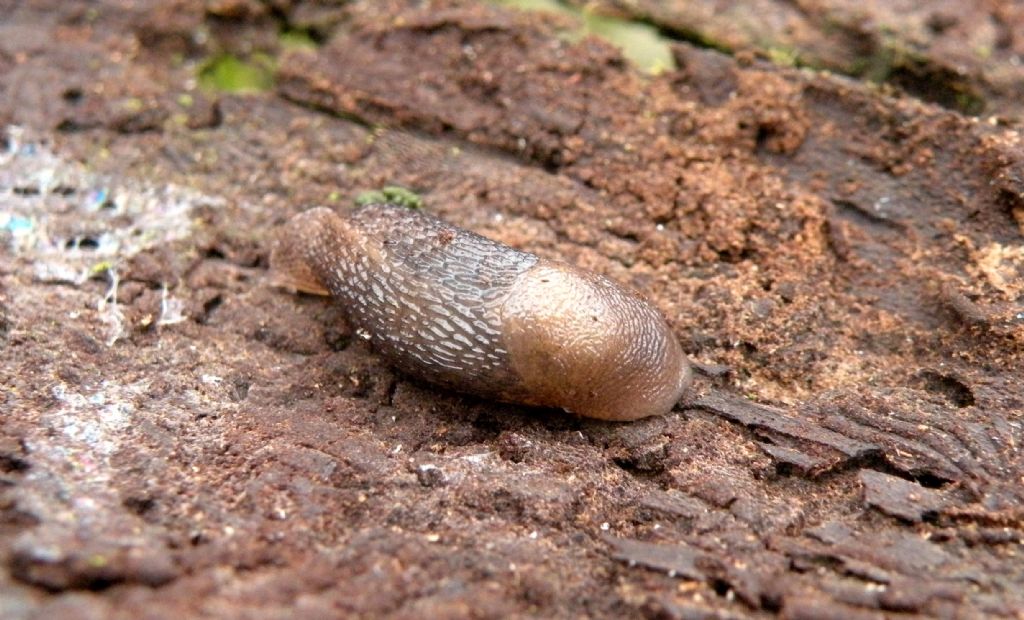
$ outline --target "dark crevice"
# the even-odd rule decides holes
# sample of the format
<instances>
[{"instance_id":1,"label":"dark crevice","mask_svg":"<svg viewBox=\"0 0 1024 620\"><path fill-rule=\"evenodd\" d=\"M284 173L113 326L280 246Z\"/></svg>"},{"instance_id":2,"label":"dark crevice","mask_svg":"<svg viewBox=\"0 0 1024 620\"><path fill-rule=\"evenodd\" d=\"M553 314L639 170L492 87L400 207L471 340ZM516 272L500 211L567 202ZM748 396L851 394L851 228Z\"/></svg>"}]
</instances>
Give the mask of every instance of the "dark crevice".
<instances>
[{"instance_id":1,"label":"dark crevice","mask_svg":"<svg viewBox=\"0 0 1024 620\"><path fill-rule=\"evenodd\" d=\"M76 104L80 102L84 94L82 89L77 87L70 87L63 91L61 98L65 101L71 104Z\"/></svg>"},{"instance_id":2,"label":"dark crevice","mask_svg":"<svg viewBox=\"0 0 1024 620\"><path fill-rule=\"evenodd\" d=\"M86 582L83 589L95 592L101 592L110 588L124 581L119 579L101 578L95 578Z\"/></svg>"},{"instance_id":3,"label":"dark crevice","mask_svg":"<svg viewBox=\"0 0 1024 620\"><path fill-rule=\"evenodd\" d=\"M65 249L96 250L99 246L99 241L93 237L87 236L83 236L81 237L74 237L65 241Z\"/></svg>"},{"instance_id":4,"label":"dark crevice","mask_svg":"<svg viewBox=\"0 0 1024 620\"><path fill-rule=\"evenodd\" d=\"M347 325L336 325L333 322L324 326L324 340L327 345L332 351L337 352L343 351L351 345L353 334Z\"/></svg>"},{"instance_id":5,"label":"dark crevice","mask_svg":"<svg viewBox=\"0 0 1024 620\"><path fill-rule=\"evenodd\" d=\"M983 96L972 87L969 82L952 69L932 64L923 58L893 67L892 72L887 76L885 81L901 89L911 96L968 115L976 116L982 113L987 105Z\"/></svg>"},{"instance_id":6,"label":"dark crevice","mask_svg":"<svg viewBox=\"0 0 1024 620\"><path fill-rule=\"evenodd\" d=\"M901 476L926 488L933 489L940 489L954 482L928 472L921 472L917 474L908 473L904 476Z\"/></svg>"},{"instance_id":7,"label":"dark crevice","mask_svg":"<svg viewBox=\"0 0 1024 620\"><path fill-rule=\"evenodd\" d=\"M756 250L747 247L738 249L733 248L716 251L719 261L728 264L738 264L746 261L753 260L756 256Z\"/></svg>"},{"instance_id":8,"label":"dark crevice","mask_svg":"<svg viewBox=\"0 0 1024 620\"><path fill-rule=\"evenodd\" d=\"M317 28L313 26L301 26L294 23L289 16L283 7L273 3L266 3L264 6L268 9L268 13L271 19L277 24L279 36L289 33L297 33L308 38L315 46L320 47L326 43L332 33L328 30Z\"/></svg>"},{"instance_id":9,"label":"dark crevice","mask_svg":"<svg viewBox=\"0 0 1024 620\"><path fill-rule=\"evenodd\" d=\"M611 459L614 464L631 475L641 480L653 480L667 470L669 463L668 442L662 443L654 441L642 445L621 449L612 449L613 455Z\"/></svg>"},{"instance_id":10,"label":"dark crevice","mask_svg":"<svg viewBox=\"0 0 1024 620\"><path fill-rule=\"evenodd\" d=\"M906 227L901 223L891 219L884 215L874 212L867 208L853 201L842 199L833 198L831 201L837 210L837 215L843 219L859 224L871 226L878 225L901 232L905 231Z\"/></svg>"},{"instance_id":11,"label":"dark crevice","mask_svg":"<svg viewBox=\"0 0 1024 620\"><path fill-rule=\"evenodd\" d=\"M954 377L928 370L924 370L917 375L923 381L923 387L927 390L940 395L959 408L974 406L976 402L973 392L970 387Z\"/></svg>"},{"instance_id":12,"label":"dark crevice","mask_svg":"<svg viewBox=\"0 0 1024 620\"><path fill-rule=\"evenodd\" d=\"M203 303L202 311L196 318L196 322L200 324L208 324L213 314L223 303L224 299L220 293Z\"/></svg>"},{"instance_id":13,"label":"dark crevice","mask_svg":"<svg viewBox=\"0 0 1024 620\"><path fill-rule=\"evenodd\" d=\"M4 502L0 507L0 531L7 530L18 530L31 528L39 525L42 521L38 516L16 506L15 504Z\"/></svg>"},{"instance_id":14,"label":"dark crevice","mask_svg":"<svg viewBox=\"0 0 1024 620\"><path fill-rule=\"evenodd\" d=\"M387 387L385 400L386 406L390 407L394 407L394 398L398 388L399 382L397 378L392 378L389 383ZM367 390L367 395L369 392Z\"/></svg>"},{"instance_id":15,"label":"dark crevice","mask_svg":"<svg viewBox=\"0 0 1024 620\"><path fill-rule=\"evenodd\" d=\"M731 56L735 50L702 34L698 30L684 27L679 25L671 25L659 21L651 14L633 14L628 16L627 21L651 27L661 37L672 42L685 43L697 48L717 51Z\"/></svg>"},{"instance_id":16,"label":"dark crevice","mask_svg":"<svg viewBox=\"0 0 1024 620\"><path fill-rule=\"evenodd\" d=\"M471 423L474 428L483 432L490 439L496 439L501 432L507 429L507 421L503 421L499 416L490 412L484 411L477 416ZM390 394L389 396L389 405L391 405Z\"/></svg>"},{"instance_id":17,"label":"dark crevice","mask_svg":"<svg viewBox=\"0 0 1024 620\"><path fill-rule=\"evenodd\" d=\"M1001 209L1007 215L1007 229L1014 232L1011 237L1015 241L1024 236L1024 178L1019 185L1020 193L1007 187L1000 188L996 200L997 203Z\"/></svg>"},{"instance_id":18,"label":"dark crevice","mask_svg":"<svg viewBox=\"0 0 1024 620\"><path fill-rule=\"evenodd\" d=\"M324 114L333 118L352 123L370 131L376 130L377 125L363 116L354 113L341 111L332 106L333 95L329 93L314 93L321 99L317 101L312 101L308 98L299 96L289 91L289 78L285 75L279 75L277 93L281 98L303 109ZM301 78L295 78L297 82L302 82ZM315 94L308 91L309 96ZM299 86L299 92L303 92Z\"/></svg>"},{"instance_id":19,"label":"dark crevice","mask_svg":"<svg viewBox=\"0 0 1024 620\"><path fill-rule=\"evenodd\" d=\"M783 461L776 460L774 469L775 475L779 478L804 478L809 477L804 471L795 464Z\"/></svg>"},{"instance_id":20,"label":"dark crevice","mask_svg":"<svg viewBox=\"0 0 1024 620\"><path fill-rule=\"evenodd\" d=\"M923 487L931 489L941 489L956 481L947 478L941 477L931 472L924 471L916 472L901 469L896 466L881 452L864 459L854 467L850 467L846 469L867 469L890 475L911 482L918 484Z\"/></svg>"},{"instance_id":21,"label":"dark crevice","mask_svg":"<svg viewBox=\"0 0 1024 620\"><path fill-rule=\"evenodd\" d=\"M762 609L769 612L776 613L781 611L783 606L783 597L774 592L768 592L766 593L762 593L760 597L760 604Z\"/></svg>"},{"instance_id":22,"label":"dark crevice","mask_svg":"<svg viewBox=\"0 0 1024 620\"><path fill-rule=\"evenodd\" d=\"M717 578L709 580L709 585L716 593L717 595L725 597L732 588L731 584L723 579Z\"/></svg>"},{"instance_id":23,"label":"dark crevice","mask_svg":"<svg viewBox=\"0 0 1024 620\"><path fill-rule=\"evenodd\" d=\"M957 25L959 21L955 16L938 14L937 13L929 16L926 21L926 25L930 32L935 35L941 35Z\"/></svg>"},{"instance_id":24,"label":"dark crevice","mask_svg":"<svg viewBox=\"0 0 1024 620\"><path fill-rule=\"evenodd\" d=\"M100 127L100 123L96 122L92 122L84 123L70 118L66 118L59 122L54 129L61 133L75 133L87 131Z\"/></svg>"},{"instance_id":25,"label":"dark crevice","mask_svg":"<svg viewBox=\"0 0 1024 620\"><path fill-rule=\"evenodd\" d=\"M23 473L30 469L30 464L23 459L13 455L5 454L0 454L0 472L7 473Z\"/></svg>"},{"instance_id":26,"label":"dark crevice","mask_svg":"<svg viewBox=\"0 0 1024 620\"><path fill-rule=\"evenodd\" d=\"M941 489L955 482L954 480L942 477L930 472L922 471L916 472L902 469L893 464L881 449L869 451L861 455L847 459L825 472L813 478L820 482L852 471L871 470L890 475L911 482L930 489Z\"/></svg>"},{"instance_id":27,"label":"dark crevice","mask_svg":"<svg viewBox=\"0 0 1024 620\"><path fill-rule=\"evenodd\" d=\"M767 150L767 143L777 132L776 128L767 124L759 124L755 136L755 147L758 153Z\"/></svg>"},{"instance_id":28,"label":"dark crevice","mask_svg":"<svg viewBox=\"0 0 1024 620\"><path fill-rule=\"evenodd\" d=\"M0 346L6 343L6 341L10 333L12 326L12 322L9 317L5 306L0 301Z\"/></svg>"},{"instance_id":29,"label":"dark crevice","mask_svg":"<svg viewBox=\"0 0 1024 620\"><path fill-rule=\"evenodd\" d=\"M817 572L817 569L824 569L829 572L842 575L848 573L845 562L841 558L831 555L815 555L810 557L802 557L798 558L798 562L794 562L792 556L790 559L790 570L795 573L800 574L805 574L813 572Z\"/></svg>"},{"instance_id":30,"label":"dark crevice","mask_svg":"<svg viewBox=\"0 0 1024 620\"><path fill-rule=\"evenodd\" d=\"M897 476L906 479L906 475L897 474L894 467L890 466L882 450L875 448L854 456L848 457L833 465L823 470L804 471L797 464L780 461L776 461L776 472L780 478L784 477L810 479L822 483L836 477L864 469L883 471ZM773 443L770 438L761 438L766 443ZM787 446L781 443L777 445Z\"/></svg>"},{"instance_id":31,"label":"dark crevice","mask_svg":"<svg viewBox=\"0 0 1024 620\"><path fill-rule=\"evenodd\" d=\"M640 238L638 234L633 232L621 232L609 231L610 234L617 238L631 243L636 244L640 243Z\"/></svg>"},{"instance_id":32,"label":"dark crevice","mask_svg":"<svg viewBox=\"0 0 1024 620\"><path fill-rule=\"evenodd\" d=\"M210 247L205 250L203 254L204 258L208 259L217 260L226 260L226 254L222 250L217 247Z\"/></svg>"},{"instance_id":33,"label":"dark crevice","mask_svg":"<svg viewBox=\"0 0 1024 620\"><path fill-rule=\"evenodd\" d=\"M156 503L155 499L148 497L128 497L122 502L125 508L134 514L140 516L142 516L150 512L156 507Z\"/></svg>"}]
</instances>

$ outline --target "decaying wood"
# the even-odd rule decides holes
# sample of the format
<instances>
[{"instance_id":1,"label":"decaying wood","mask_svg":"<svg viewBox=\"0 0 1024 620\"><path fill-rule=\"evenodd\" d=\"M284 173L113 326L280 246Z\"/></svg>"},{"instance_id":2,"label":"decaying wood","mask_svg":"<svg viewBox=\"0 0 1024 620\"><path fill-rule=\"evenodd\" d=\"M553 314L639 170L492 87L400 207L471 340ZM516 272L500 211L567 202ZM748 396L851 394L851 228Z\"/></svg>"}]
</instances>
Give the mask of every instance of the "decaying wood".
<instances>
[{"instance_id":1,"label":"decaying wood","mask_svg":"<svg viewBox=\"0 0 1024 620\"><path fill-rule=\"evenodd\" d=\"M0 277L0 598L27 614L97 616L360 617L866 617L1018 617L1024 609L1024 259L1024 141L1018 129L833 76L776 66L748 53L733 57L682 41L671 42L678 69L642 76L600 39L566 40L562 18L467 2L182 2L90 11L64 3L24 3L0 20L0 199L20 216L5 220ZM265 283L267 231L312 204L344 209L359 192L389 184L414 189L431 212L509 244L596 270L640 291L657 305L702 373L672 414L619 426L477 400L419 385L388 368L345 323L343 307L279 294ZM280 52L275 89L249 96L192 91L200 60L225 49ZM147 242L104 263L85 260L114 228ZM277 39L282 26L308 29L318 46L284 54ZM87 278L54 279L53 255L84 262ZM47 244L16 237L27 221L45 228ZM62 184L39 190L43 164ZM993 2L1007 23L1017 23L1006 2Z\"/></svg>"}]
</instances>

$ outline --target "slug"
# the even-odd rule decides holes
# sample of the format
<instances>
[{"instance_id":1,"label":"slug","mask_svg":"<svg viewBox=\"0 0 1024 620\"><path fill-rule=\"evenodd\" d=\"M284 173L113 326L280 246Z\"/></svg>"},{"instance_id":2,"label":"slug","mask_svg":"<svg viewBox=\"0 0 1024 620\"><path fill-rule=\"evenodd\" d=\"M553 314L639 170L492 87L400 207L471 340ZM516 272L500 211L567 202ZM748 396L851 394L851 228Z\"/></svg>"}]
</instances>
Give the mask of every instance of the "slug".
<instances>
[{"instance_id":1,"label":"slug","mask_svg":"<svg viewBox=\"0 0 1024 620\"><path fill-rule=\"evenodd\" d=\"M669 412L692 380L690 365L674 335L659 312L646 300L601 275L517 250L415 210L394 204L377 203L365 205L344 217L322 206L298 214L278 231L271 252L271 269L277 284L308 293L333 296L343 304L349 321L394 367L411 376L453 390L507 402L563 409L582 416L606 420L627 421Z\"/></svg>"}]
</instances>

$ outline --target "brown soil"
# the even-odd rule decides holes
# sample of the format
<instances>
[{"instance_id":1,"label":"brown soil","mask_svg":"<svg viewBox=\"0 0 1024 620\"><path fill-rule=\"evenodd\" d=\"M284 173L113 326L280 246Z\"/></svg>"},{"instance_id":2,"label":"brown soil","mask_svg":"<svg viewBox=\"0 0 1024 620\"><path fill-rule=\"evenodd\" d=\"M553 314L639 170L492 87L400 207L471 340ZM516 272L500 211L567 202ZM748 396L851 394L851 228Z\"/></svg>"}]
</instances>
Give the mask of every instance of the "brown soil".
<instances>
[{"instance_id":1,"label":"brown soil","mask_svg":"<svg viewBox=\"0 0 1024 620\"><path fill-rule=\"evenodd\" d=\"M847 78L769 64L756 50L729 55L680 40L672 45L678 68L655 77L642 76L601 40L569 42L559 35L560 19L467 2L325 2L234 0L0 2L0 411L0 616L5 618L566 617L840 617L1024 615L1024 139L1012 120L976 117ZM431 212L511 245L593 269L642 291L660 307L702 375L672 414L629 424L601 423L447 393L396 374L345 326L343 310L319 298L290 296L266 284L266 238L275 225L312 204L346 208L358 192L385 185L413 188ZM222 51L267 53L279 60L275 90L251 95L217 95L195 88L199 60ZM998 14L1004 38L979 75L1015 75L1024 20L1015 2L965 3L958 24ZM758 8L766 24L798 6L820 25L839 3L764 2ZM306 28L321 45L305 51L279 50L278 33L285 26ZM943 45L968 28L928 29Z\"/></svg>"}]
</instances>

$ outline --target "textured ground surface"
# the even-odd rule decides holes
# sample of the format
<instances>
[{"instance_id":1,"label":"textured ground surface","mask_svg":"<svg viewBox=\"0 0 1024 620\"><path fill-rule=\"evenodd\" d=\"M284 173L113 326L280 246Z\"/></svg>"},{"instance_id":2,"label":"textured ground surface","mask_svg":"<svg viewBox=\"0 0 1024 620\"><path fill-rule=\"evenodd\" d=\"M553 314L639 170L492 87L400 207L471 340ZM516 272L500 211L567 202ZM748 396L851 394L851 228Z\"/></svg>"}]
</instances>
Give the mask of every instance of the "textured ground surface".
<instances>
[{"instance_id":1,"label":"textured ground surface","mask_svg":"<svg viewBox=\"0 0 1024 620\"><path fill-rule=\"evenodd\" d=\"M914 23L894 26L874 2L759 2L758 24L806 45L798 63L866 76L844 63L859 29L915 47L915 67L937 70L973 49L956 82L931 96L904 72L879 73L893 88L772 64L780 49L737 25L671 9L724 3L620 3L619 10L687 38L670 44L676 67L652 78L635 71L608 43L561 37L566 19L464 2L138 1L0 2L0 618L167 618L641 616L664 618L958 616L1021 617L1024 603L1024 143L1018 124L1023 22L1018 2L969 3L927 2ZM318 298L290 296L266 284L266 240L272 227L311 204L348 208L357 192L393 184L416 190L429 211L512 245L600 271L645 293L658 305L703 373L672 414L627 425L607 424L448 394L395 375L345 324L341 310ZM274 59L276 86L256 95L220 95L196 88L201 60L225 51ZM278 34L300 28L317 45L285 53ZM959 91L985 101L991 116L967 117ZM821 39L829 24L847 35Z\"/></svg>"}]
</instances>

